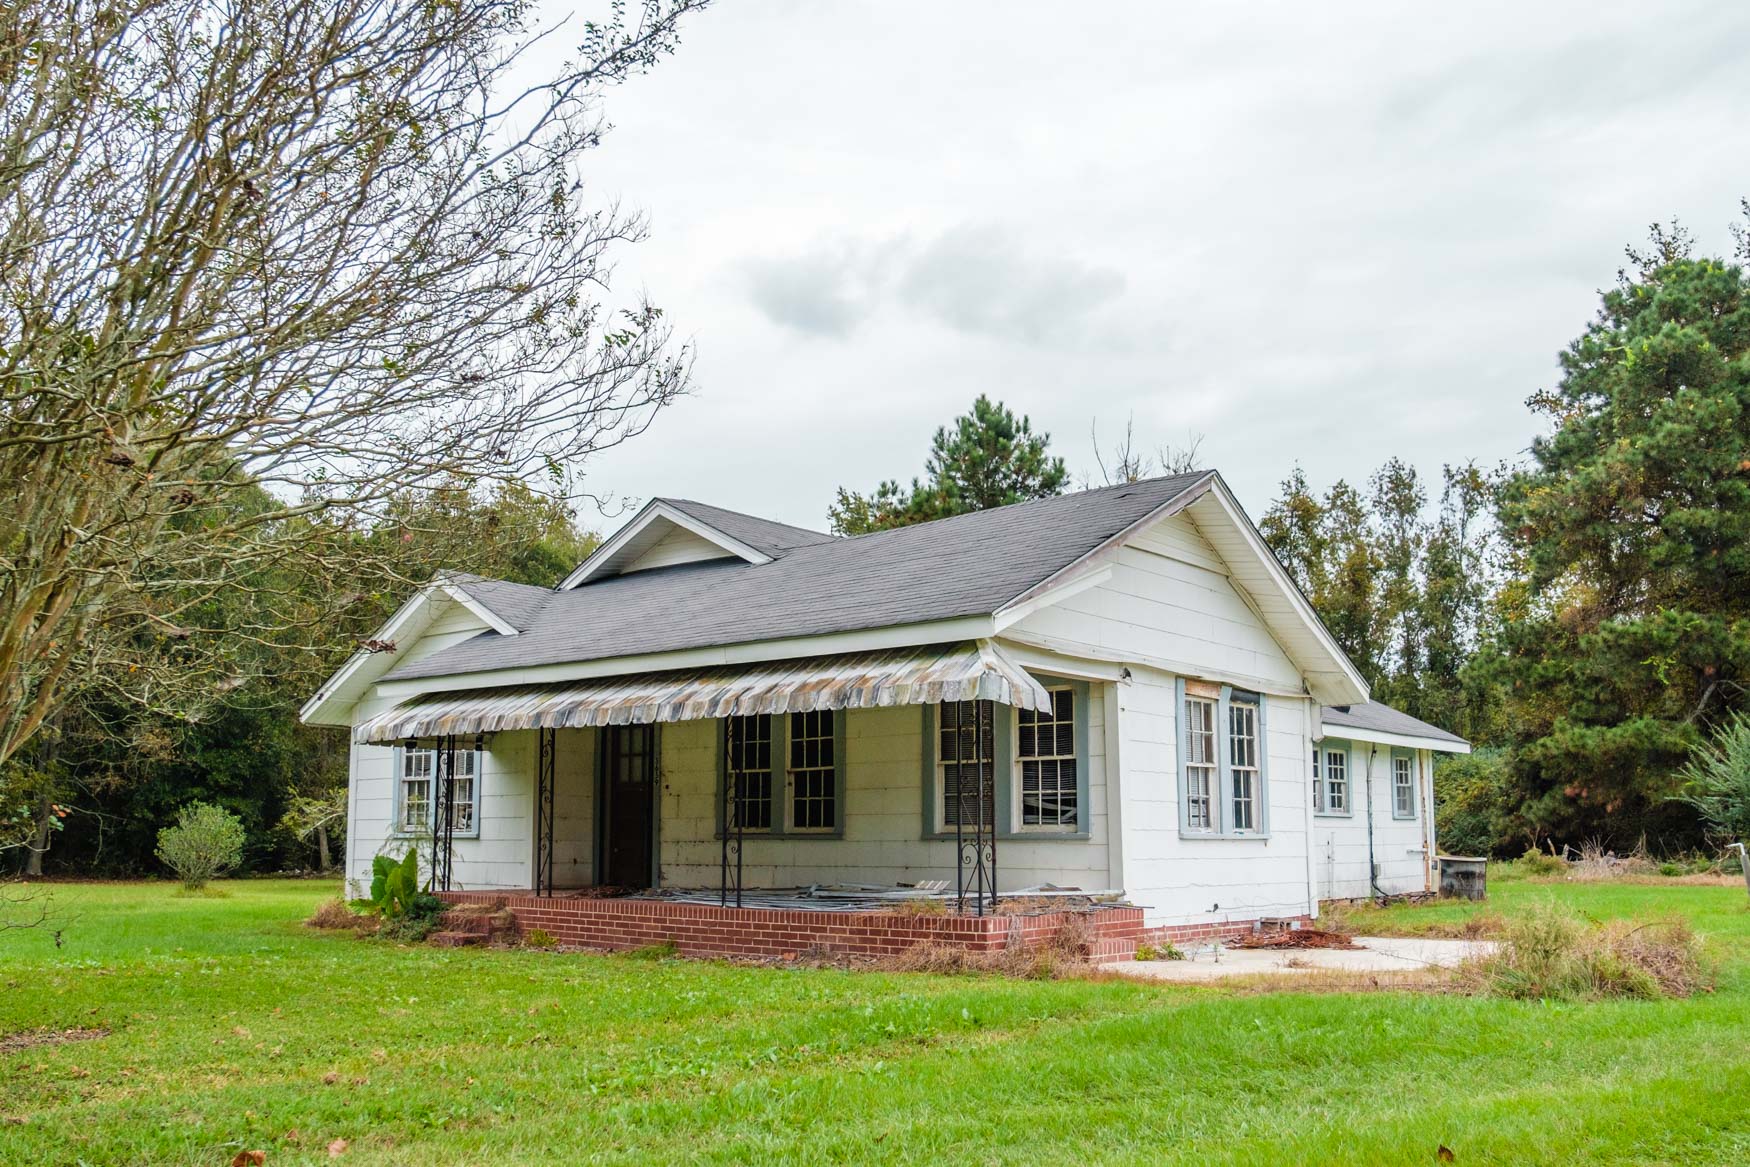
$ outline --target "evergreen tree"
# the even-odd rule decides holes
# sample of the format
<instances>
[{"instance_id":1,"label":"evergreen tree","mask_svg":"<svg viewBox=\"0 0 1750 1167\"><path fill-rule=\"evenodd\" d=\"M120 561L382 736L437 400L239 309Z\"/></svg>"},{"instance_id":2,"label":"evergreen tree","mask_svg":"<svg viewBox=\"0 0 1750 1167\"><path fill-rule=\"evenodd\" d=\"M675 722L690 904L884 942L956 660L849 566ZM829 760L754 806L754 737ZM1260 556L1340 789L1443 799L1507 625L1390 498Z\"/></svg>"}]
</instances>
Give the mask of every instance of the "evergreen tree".
<instances>
[{"instance_id":1,"label":"evergreen tree","mask_svg":"<svg viewBox=\"0 0 1750 1167\"><path fill-rule=\"evenodd\" d=\"M1683 232L1655 230L1650 253L1629 252L1634 264L1605 295L1597 318L1562 356L1560 384L1528 402L1554 424L1533 446L1531 464L1505 481L1498 508L1517 577L1499 599L1504 620L1495 653L1477 669L1504 688L1513 736L1512 773L1520 815L1532 833L1612 836L1673 830L1681 808L1664 800L1679 787L1678 770L1711 728L1743 704L1750 671L1750 299L1741 265L1694 256Z\"/></svg>"},{"instance_id":2,"label":"evergreen tree","mask_svg":"<svg viewBox=\"0 0 1750 1167\"><path fill-rule=\"evenodd\" d=\"M936 431L926 466L927 480L913 479L908 492L896 480L883 481L870 496L840 488L829 514L832 529L839 534L854 535L1060 494L1069 479L1063 460L1048 455L1049 433L1034 434L1029 419L980 394L969 413Z\"/></svg>"}]
</instances>

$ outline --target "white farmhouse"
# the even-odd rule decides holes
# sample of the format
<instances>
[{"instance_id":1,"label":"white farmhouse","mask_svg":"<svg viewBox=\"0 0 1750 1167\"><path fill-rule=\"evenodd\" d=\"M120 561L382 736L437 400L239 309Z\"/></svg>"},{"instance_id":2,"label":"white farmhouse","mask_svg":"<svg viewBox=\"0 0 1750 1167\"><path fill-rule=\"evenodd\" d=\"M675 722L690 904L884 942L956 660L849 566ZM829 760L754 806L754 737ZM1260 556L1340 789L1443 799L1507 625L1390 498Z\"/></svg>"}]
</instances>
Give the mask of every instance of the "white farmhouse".
<instances>
[{"instance_id":1,"label":"white farmhouse","mask_svg":"<svg viewBox=\"0 0 1750 1167\"><path fill-rule=\"evenodd\" d=\"M501 898L528 921L577 923L567 937L614 946L693 927L721 937L760 934L746 951L779 951L803 941L773 938L802 907L942 891L971 914L999 915L1005 895L1123 897L1147 934L1188 937L1316 916L1320 901L1432 888L1434 754L1469 751L1463 740L1378 703L1216 474L1208 471L1088 491L844 539L680 499L653 500L552 591L452 573L421 590L308 701L304 720L352 730L348 878L367 881L373 855L420 847L436 886L455 899ZM736 944L698 941L698 951L737 951ZM604 887L645 893L609 901ZM808 941L830 945L836 922Z\"/></svg>"}]
</instances>

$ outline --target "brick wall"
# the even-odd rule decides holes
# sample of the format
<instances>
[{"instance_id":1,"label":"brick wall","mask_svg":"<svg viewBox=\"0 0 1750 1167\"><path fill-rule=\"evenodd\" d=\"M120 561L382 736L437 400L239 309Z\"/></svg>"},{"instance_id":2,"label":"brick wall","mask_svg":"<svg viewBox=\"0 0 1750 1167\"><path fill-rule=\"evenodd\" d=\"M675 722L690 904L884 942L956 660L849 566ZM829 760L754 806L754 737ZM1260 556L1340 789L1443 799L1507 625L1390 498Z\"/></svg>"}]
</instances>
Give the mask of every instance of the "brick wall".
<instances>
[{"instance_id":1,"label":"brick wall","mask_svg":"<svg viewBox=\"0 0 1750 1167\"><path fill-rule=\"evenodd\" d=\"M875 911L826 911L737 908L632 898L588 900L486 892L447 892L440 897L452 904L502 905L513 913L522 932L543 929L561 944L618 951L671 942L684 955L712 957L776 957L822 949L840 955L885 957L926 942L988 952L1049 944L1081 913L1063 912L1007 916L910 915ZM1087 914L1088 955L1095 959L1120 959L1132 955L1143 933L1141 908L1105 907Z\"/></svg>"}]
</instances>

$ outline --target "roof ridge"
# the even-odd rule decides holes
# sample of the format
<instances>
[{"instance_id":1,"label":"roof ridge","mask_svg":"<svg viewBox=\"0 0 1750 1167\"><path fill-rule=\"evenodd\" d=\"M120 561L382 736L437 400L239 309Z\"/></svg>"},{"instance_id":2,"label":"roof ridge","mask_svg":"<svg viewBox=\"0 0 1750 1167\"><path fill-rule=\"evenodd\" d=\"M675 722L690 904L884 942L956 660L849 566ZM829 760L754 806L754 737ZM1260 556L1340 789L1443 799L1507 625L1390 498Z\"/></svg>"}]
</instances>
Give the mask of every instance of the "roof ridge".
<instances>
[{"instance_id":1,"label":"roof ridge","mask_svg":"<svg viewBox=\"0 0 1750 1167\"><path fill-rule=\"evenodd\" d=\"M1196 470L1170 475L1162 475L1126 482L1024 499L994 507L971 510L895 527L882 528L841 537L848 540L859 540L879 535L889 535L904 531L915 530L958 520L968 520L1013 510L1022 507L1050 504L1070 499L1080 499L1092 495L1109 493L1176 480L1193 480L1212 472L1208 470Z\"/></svg>"}]
</instances>

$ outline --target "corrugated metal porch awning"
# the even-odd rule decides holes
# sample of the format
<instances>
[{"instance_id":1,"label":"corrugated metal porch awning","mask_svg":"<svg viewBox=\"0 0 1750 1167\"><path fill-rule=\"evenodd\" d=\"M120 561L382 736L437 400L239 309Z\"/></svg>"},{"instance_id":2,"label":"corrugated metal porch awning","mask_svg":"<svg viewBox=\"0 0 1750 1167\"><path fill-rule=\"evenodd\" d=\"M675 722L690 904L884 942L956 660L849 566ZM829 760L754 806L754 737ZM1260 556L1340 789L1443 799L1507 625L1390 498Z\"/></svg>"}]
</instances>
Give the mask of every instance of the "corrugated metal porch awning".
<instances>
[{"instance_id":1,"label":"corrugated metal porch awning","mask_svg":"<svg viewBox=\"0 0 1750 1167\"><path fill-rule=\"evenodd\" d=\"M414 738L538 728L563 728L692 720L727 716L927 704L980 698L1031 710L1050 706L1044 687L989 641L981 641L703 669L616 676L555 685L532 685L423 694L355 727L355 739L363 743L392 743Z\"/></svg>"}]
</instances>

